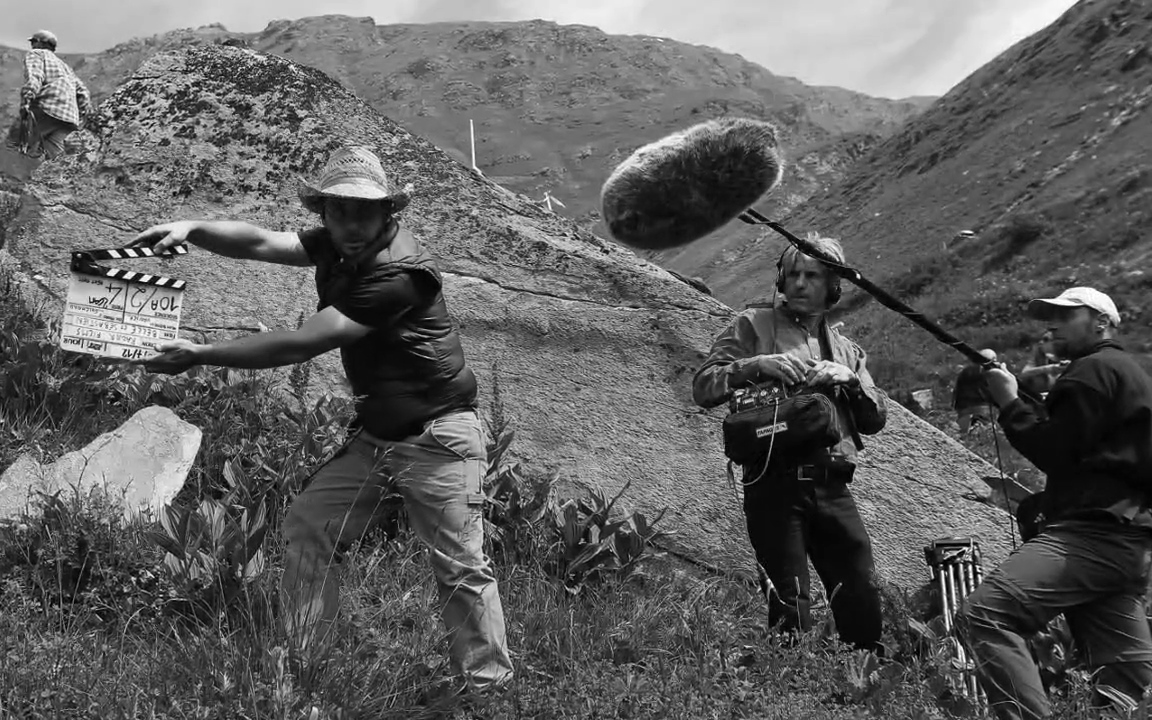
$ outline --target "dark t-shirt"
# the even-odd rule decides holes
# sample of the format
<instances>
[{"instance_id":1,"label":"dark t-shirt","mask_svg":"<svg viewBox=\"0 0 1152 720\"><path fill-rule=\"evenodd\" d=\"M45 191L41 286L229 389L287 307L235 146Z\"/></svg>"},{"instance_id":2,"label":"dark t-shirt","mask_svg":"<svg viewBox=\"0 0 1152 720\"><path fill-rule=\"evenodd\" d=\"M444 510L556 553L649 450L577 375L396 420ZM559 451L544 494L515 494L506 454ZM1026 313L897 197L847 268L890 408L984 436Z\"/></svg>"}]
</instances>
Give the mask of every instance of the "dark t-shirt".
<instances>
[{"instance_id":1,"label":"dark t-shirt","mask_svg":"<svg viewBox=\"0 0 1152 720\"><path fill-rule=\"evenodd\" d=\"M358 273L355 264L340 257L328 238L328 232L322 227L299 233L301 243L318 270L319 308L332 306L357 323L374 328L386 327L418 304L427 300L421 293L412 271L386 266L376 265Z\"/></svg>"},{"instance_id":2,"label":"dark t-shirt","mask_svg":"<svg viewBox=\"0 0 1152 720\"><path fill-rule=\"evenodd\" d=\"M978 365L970 365L963 368L958 375L953 395L953 409L958 412L969 410L980 407L987 406L988 400L985 390L986 386L983 376L983 368Z\"/></svg>"},{"instance_id":3,"label":"dark t-shirt","mask_svg":"<svg viewBox=\"0 0 1152 720\"><path fill-rule=\"evenodd\" d=\"M299 232L301 242L315 266L319 310L332 306L350 319L373 329L368 335L341 348L342 363L358 404L355 425L386 441L421 433L424 423L451 411L476 407L477 394L476 378L465 362L460 340L447 313L439 277L429 257L410 234L393 225L383 238L352 261L342 258L335 249L325 227Z\"/></svg>"}]
</instances>

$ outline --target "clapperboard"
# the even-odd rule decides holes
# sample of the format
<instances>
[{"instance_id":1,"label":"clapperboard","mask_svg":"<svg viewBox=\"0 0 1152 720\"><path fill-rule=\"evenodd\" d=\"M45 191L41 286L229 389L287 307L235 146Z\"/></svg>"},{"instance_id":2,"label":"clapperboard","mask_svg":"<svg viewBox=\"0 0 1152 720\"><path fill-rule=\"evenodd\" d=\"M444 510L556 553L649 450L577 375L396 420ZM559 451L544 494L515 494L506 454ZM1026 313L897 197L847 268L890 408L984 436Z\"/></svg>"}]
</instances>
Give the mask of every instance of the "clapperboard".
<instances>
[{"instance_id":1,"label":"clapperboard","mask_svg":"<svg viewBox=\"0 0 1152 720\"><path fill-rule=\"evenodd\" d=\"M95 261L180 255L188 253L186 246L177 245L159 254L148 248L123 248L72 252L70 268L71 273L61 335L61 348L75 352L126 360L141 359L155 354L154 346L158 343L176 339L186 281L178 279L102 266Z\"/></svg>"}]
</instances>

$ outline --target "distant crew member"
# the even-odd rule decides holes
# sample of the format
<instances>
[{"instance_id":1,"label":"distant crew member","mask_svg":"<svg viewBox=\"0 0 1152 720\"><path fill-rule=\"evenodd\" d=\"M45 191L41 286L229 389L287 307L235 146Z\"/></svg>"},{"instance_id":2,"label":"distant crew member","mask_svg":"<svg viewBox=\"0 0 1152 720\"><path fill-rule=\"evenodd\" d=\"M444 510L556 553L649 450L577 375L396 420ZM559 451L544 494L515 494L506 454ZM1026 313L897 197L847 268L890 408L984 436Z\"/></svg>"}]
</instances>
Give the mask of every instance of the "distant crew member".
<instances>
[{"instance_id":1,"label":"distant crew member","mask_svg":"<svg viewBox=\"0 0 1152 720\"><path fill-rule=\"evenodd\" d=\"M30 131L24 143L29 150L37 145L45 159L57 158L64 153L66 137L83 126L91 111L90 96L86 87L69 66L55 54L57 39L53 33L40 29L28 39L32 49L24 56L23 83L20 92L20 117L12 135L18 135L21 125ZM9 137L8 145L21 145L19 137Z\"/></svg>"},{"instance_id":2,"label":"distant crew member","mask_svg":"<svg viewBox=\"0 0 1152 720\"><path fill-rule=\"evenodd\" d=\"M985 392L981 365L972 364L965 367L959 372L954 389L952 404L957 416L957 423L962 434L967 432L978 421L987 421L989 416L989 400ZM979 352L984 357L993 361L997 359L996 353L990 349L984 349Z\"/></svg>"}]
</instances>

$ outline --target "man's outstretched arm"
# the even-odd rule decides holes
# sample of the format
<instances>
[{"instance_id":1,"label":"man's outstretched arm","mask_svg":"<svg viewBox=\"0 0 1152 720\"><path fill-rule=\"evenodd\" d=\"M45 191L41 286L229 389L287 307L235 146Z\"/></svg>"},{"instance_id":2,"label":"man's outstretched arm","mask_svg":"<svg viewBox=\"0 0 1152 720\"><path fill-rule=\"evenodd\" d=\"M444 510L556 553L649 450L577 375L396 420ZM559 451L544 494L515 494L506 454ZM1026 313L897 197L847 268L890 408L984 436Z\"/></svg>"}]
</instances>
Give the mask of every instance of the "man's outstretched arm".
<instances>
[{"instance_id":1,"label":"man's outstretched arm","mask_svg":"<svg viewBox=\"0 0 1152 720\"><path fill-rule=\"evenodd\" d=\"M354 321L330 305L314 315L296 330L258 333L207 344L197 344L182 339L157 345L159 355L132 362L144 366L147 371L169 374L178 374L196 365L209 365L249 369L263 369L301 363L323 353L358 340L373 329Z\"/></svg>"},{"instance_id":2,"label":"man's outstretched arm","mask_svg":"<svg viewBox=\"0 0 1152 720\"><path fill-rule=\"evenodd\" d=\"M216 254L231 258L253 260L285 265L306 266L313 264L306 251L297 233L272 231L241 221L180 221L152 226L139 234L129 245L149 247L158 253L177 245L190 243Z\"/></svg>"},{"instance_id":3,"label":"man's outstretched arm","mask_svg":"<svg viewBox=\"0 0 1152 720\"><path fill-rule=\"evenodd\" d=\"M158 355L133 362L152 372L176 374L200 364L252 369L276 367L304 362L320 354L358 341L373 330L388 326L427 297L429 290L420 288L420 280L411 272L389 272L350 290L335 303L320 310L295 330L260 333L207 344L196 344L184 339L163 343L157 346Z\"/></svg>"}]
</instances>

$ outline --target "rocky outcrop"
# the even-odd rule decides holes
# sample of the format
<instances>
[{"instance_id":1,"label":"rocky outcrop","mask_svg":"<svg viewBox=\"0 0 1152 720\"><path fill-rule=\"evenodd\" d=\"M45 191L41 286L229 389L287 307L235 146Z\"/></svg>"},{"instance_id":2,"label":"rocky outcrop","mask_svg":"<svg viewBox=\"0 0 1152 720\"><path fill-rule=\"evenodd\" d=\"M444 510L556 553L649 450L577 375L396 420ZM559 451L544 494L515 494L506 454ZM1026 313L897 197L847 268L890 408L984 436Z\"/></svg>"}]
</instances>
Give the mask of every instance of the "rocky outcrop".
<instances>
[{"instance_id":1,"label":"rocky outcrop","mask_svg":"<svg viewBox=\"0 0 1152 720\"><path fill-rule=\"evenodd\" d=\"M786 148L787 173L759 210L775 218L843 176L844 166L926 107L931 98L883 99L835 87L815 87L774 73L740 56L671 39L639 35L614 35L586 25L561 25L551 21L376 24L371 17L324 15L271 22L261 32L237 33L216 24L133 39L98 53L61 55L88 85L96 101L102 101L151 54L195 44L237 44L320 69L351 89L373 107L463 162L470 161L469 119L475 120L476 160L487 176L506 187L537 199L550 192L565 204L558 214L577 219L586 229L604 235L599 198L600 186L616 163L640 146L697 121L736 114L776 123ZM648 259L703 281L719 299L735 306L753 298L739 294L743 273L731 271L732 261L758 252L760 229L737 224L705 242L652 253ZM0 47L0 97L15 97L22 81L23 49ZM0 103L0 126L12 120L17 106ZM11 159L0 152L0 175Z\"/></svg>"},{"instance_id":2,"label":"rocky outcrop","mask_svg":"<svg viewBox=\"0 0 1152 720\"><path fill-rule=\"evenodd\" d=\"M515 451L534 467L556 470L570 490L576 479L614 490L633 480L626 504L651 512L667 506L674 550L728 571L751 568L740 504L726 483L718 429L722 411L702 412L691 401L690 378L733 310L633 254L474 174L433 146L383 117L323 73L247 49L208 45L155 56L102 105L102 123L96 150L40 166L26 190L6 248L31 272L42 274L45 294L58 299L47 310L59 314L70 250L121 246L150 223L179 218L235 218L282 230L309 227L314 221L295 199L295 175L312 175L331 151L345 142L373 146L398 184L414 183L415 195L402 220L432 249L446 275L448 306L463 334L467 356L480 378L484 408L489 411L497 384L506 412L517 420ZM958 534L979 536L991 561L1005 554L1007 516L986 504L988 466L892 402L890 429L870 442L855 492L875 535L882 573L906 586L925 579L921 547L935 537ZM234 328L289 328L316 304L309 271L228 260L194 249L188 255L165 263L163 272L188 280L183 322L186 333L216 335ZM313 377L329 389L341 391L337 356L325 355ZM156 272L156 260L116 262L118 266Z\"/></svg>"}]
</instances>

